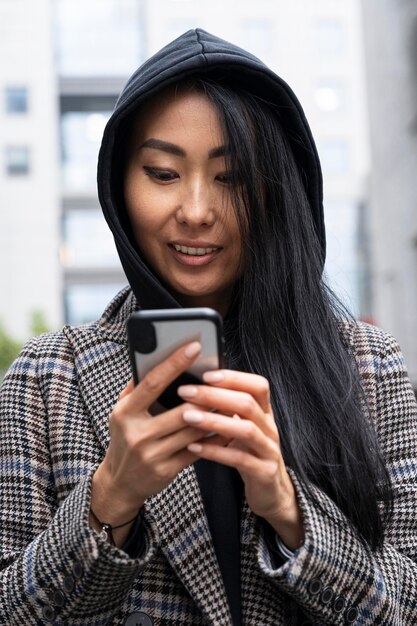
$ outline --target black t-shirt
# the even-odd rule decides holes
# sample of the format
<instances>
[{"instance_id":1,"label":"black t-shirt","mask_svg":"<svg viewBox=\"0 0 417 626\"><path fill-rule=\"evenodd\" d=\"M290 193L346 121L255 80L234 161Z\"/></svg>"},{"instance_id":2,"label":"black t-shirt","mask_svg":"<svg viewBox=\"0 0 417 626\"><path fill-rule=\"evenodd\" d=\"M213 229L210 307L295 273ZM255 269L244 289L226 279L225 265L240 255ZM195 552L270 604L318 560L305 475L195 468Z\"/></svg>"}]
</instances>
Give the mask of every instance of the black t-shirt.
<instances>
[{"instance_id":1,"label":"black t-shirt","mask_svg":"<svg viewBox=\"0 0 417 626\"><path fill-rule=\"evenodd\" d=\"M194 465L199 483L203 501L214 546L227 595L232 616L232 622L234 626L240 626L241 622L240 556L240 522L243 494L243 483L239 474L235 469L200 458Z\"/></svg>"}]
</instances>

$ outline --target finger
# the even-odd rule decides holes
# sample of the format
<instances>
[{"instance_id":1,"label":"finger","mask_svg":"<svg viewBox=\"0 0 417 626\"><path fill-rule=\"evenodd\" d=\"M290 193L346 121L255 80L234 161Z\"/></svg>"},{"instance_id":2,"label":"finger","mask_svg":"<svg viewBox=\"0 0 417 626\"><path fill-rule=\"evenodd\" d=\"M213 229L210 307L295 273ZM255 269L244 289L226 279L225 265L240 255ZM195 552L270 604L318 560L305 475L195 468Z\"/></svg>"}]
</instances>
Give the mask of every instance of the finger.
<instances>
[{"instance_id":1,"label":"finger","mask_svg":"<svg viewBox=\"0 0 417 626\"><path fill-rule=\"evenodd\" d=\"M169 464L174 466L174 470L172 473L173 477L177 476L180 471L196 462L200 457L194 453L185 448L169 459Z\"/></svg>"},{"instance_id":2,"label":"finger","mask_svg":"<svg viewBox=\"0 0 417 626\"><path fill-rule=\"evenodd\" d=\"M165 437L158 439L153 439L150 437L147 446L147 458L151 457L153 463L157 462L161 459L167 459L182 450L187 448L188 444L202 439L208 434L203 430L201 430L196 427L187 425L183 423L184 428Z\"/></svg>"},{"instance_id":3,"label":"finger","mask_svg":"<svg viewBox=\"0 0 417 626\"><path fill-rule=\"evenodd\" d=\"M176 379L181 373L185 371L201 352L201 344L195 341L180 348L150 371L146 375L139 383L127 398L130 402L134 404L136 411L147 410L158 398L168 385Z\"/></svg>"},{"instance_id":4,"label":"finger","mask_svg":"<svg viewBox=\"0 0 417 626\"><path fill-rule=\"evenodd\" d=\"M253 396L245 391L238 391L208 386L209 385L186 385L178 387L177 394L186 401L192 402L194 404L214 407L220 412L224 414L232 414L236 413L243 419L252 421L266 434L273 439L277 439L277 430L273 416L264 412Z\"/></svg>"},{"instance_id":5,"label":"finger","mask_svg":"<svg viewBox=\"0 0 417 626\"><path fill-rule=\"evenodd\" d=\"M110 417L110 426L115 422L120 422L125 433L124 437L132 441L139 440L142 442L149 441L158 441L171 437L176 433L183 430L189 426L185 423L182 417L184 411L188 409L200 409L202 407L189 403L178 406L157 415L144 414L136 411L134 415L127 419L124 413L119 410L114 409ZM203 436L207 433L203 432L199 436Z\"/></svg>"},{"instance_id":6,"label":"finger","mask_svg":"<svg viewBox=\"0 0 417 626\"><path fill-rule=\"evenodd\" d=\"M160 445L165 455L168 456L187 446L190 442L199 440L203 438L211 438L212 442L221 445L226 445L231 441L211 431L199 429L198 424L187 424L183 419L183 412L190 411L202 410L198 406L190 404L185 404L159 416L151 426L151 430L150 439L154 440L158 446ZM157 431L155 435L153 431Z\"/></svg>"},{"instance_id":7,"label":"finger","mask_svg":"<svg viewBox=\"0 0 417 626\"><path fill-rule=\"evenodd\" d=\"M199 458L203 458L232 467L239 471L243 475L256 475L264 479L270 472L265 472L265 460L257 458L251 453L239 448L229 447L222 447L214 445L210 443L196 442L188 445L187 449ZM268 459L267 466L274 465Z\"/></svg>"},{"instance_id":8,"label":"finger","mask_svg":"<svg viewBox=\"0 0 417 626\"><path fill-rule=\"evenodd\" d=\"M202 410L199 406L187 403L173 409L150 419L147 424L147 438L156 442L164 443L167 447L171 446L173 452L186 447L187 444L203 437L212 437L212 441L225 446L230 440L214 433L211 436L211 431L201 430L194 424L189 425L184 421L183 416L184 412ZM131 428L137 427L131 420Z\"/></svg>"},{"instance_id":9,"label":"finger","mask_svg":"<svg viewBox=\"0 0 417 626\"><path fill-rule=\"evenodd\" d=\"M225 369L205 372L203 375L204 382L217 387L232 389L238 391L245 391L253 396L261 407L264 412L271 412L270 395L270 386L268 380L264 377L256 374Z\"/></svg>"},{"instance_id":10,"label":"finger","mask_svg":"<svg viewBox=\"0 0 417 626\"><path fill-rule=\"evenodd\" d=\"M238 442L254 453L263 458L275 457L279 452L276 441L272 441L254 422L247 420L232 419L229 417L193 409L186 409L183 414L183 420L190 426L196 427L207 432L215 432L226 439L229 439Z\"/></svg>"},{"instance_id":11,"label":"finger","mask_svg":"<svg viewBox=\"0 0 417 626\"><path fill-rule=\"evenodd\" d=\"M167 458L186 448L191 443L209 440L212 445L226 446L231 440L216 433L210 434L203 430L185 425L185 428L174 435L161 440L155 443L154 449L161 457L165 457Z\"/></svg>"},{"instance_id":12,"label":"finger","mask_svg":"<svg viewBox=\"0 0 417 626\"><path fill-rule=\"evenodd\" d=\"M218 445L223 447L228 446L231 442L232 440L228 438L224 437L213 432L207 435L207 433L204 433L203 441L210 441L211 444Z\"/></svg>"},{"instance_id":13,"label":"finger","mask_svg":"<svg viewBox=\"0 0 417 626\"><path fill-rule=\"evenodd\" d=\"M186 467L192 464L200 458L200 457L186 448L184 448L177 452L177 453L166 459L165 466L173 478L178 475L178 473Z\"/></svg>"}]
</instances>

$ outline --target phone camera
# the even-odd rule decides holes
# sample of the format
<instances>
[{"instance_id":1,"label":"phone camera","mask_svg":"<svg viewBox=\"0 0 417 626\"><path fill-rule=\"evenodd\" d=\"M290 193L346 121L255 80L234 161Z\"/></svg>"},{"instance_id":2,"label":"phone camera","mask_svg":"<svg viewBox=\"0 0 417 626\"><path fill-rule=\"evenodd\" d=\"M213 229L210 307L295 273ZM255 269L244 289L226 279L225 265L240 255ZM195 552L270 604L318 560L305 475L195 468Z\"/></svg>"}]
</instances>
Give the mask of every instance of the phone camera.
<instances>
[{"instance_id":1,"label":"phone camera","mask_svg":"<svg viewBox=\"0 0 417 626\"><path fill-rule=\"evenodd\" d=\"M139 333L138 331L136 338L136 349L140 352L144 354L150 353L154 351L156 347L156 339L155 330L153 324L149 322L143 322L138 329Z\"/></svg>"}]
</instances>

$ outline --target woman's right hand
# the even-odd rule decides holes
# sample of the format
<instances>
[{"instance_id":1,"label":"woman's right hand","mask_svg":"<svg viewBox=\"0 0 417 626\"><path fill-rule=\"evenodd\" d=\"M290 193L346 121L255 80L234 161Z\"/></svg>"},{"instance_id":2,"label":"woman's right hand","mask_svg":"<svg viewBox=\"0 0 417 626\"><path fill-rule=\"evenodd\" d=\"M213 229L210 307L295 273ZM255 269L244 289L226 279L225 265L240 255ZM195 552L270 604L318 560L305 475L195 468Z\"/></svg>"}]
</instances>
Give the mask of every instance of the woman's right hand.
<instances>
[{"instance_id":1,"label":"woman's right hand","mask_svg":"<svg viewBox=\"0 0 417 626\"><path fill-rule=\"evenodd\" d=\"M134 518L148 497L161 491L171 482L180 471L197 459L196 455L187 450L187 445L200 439L206 434L197 428L188 426L184 423L183 414L187 408L194 408L192 404L181 405L158 415L151 415L149 409L157 400L163 390L183 372L187 369L200 353L201 346L197 341L179 349L145 376L136 387L131 380L121 394L109 418L110 443L104 459L93 475L91 507L98 519L114 527ZM116 545L122 545L130 529L129 525L113 531L113 535ZM93 527L100 529L90 514L90 522Z\"/></svg>"}]
</instances>

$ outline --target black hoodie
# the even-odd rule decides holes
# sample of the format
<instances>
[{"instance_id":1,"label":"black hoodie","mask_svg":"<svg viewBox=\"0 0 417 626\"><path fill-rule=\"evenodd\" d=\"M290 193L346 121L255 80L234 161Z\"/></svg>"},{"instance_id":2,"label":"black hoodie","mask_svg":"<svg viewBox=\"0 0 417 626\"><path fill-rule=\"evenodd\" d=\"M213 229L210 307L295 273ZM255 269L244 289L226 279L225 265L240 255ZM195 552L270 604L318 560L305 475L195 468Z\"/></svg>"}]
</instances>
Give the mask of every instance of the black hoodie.
<instances>
[{"instance_id":1,"label":"black hoodie","mask_svg":"<svg viewBox=\"0 0 417 626\"><path fill-rule=\"evenodd\" d=\"M113 234L118 252L128 280L142 308L179 307L178 303L161 284L159 280L141 258L133 242L122 199L120 163L123 143L126 139L125 127L131 113L144 101L166 87L191 76L200 75L215 77L219 73L233 76L233 81L249 91L264 98L277 106L300 170L310 204L315 227L322 249L323 263L325 255L325 234L322 201L322 181L320 164L312 135L300 103L288 85L252 54L201 29L195 29L187 32L166 46L147 61L132 75L119 97L114 111L105 128L98 164L98 189L100 202L106 219Z\"/></svg>"},{"instance_id":2,"label":"black hoodie","mask_svg":"<svg viewBox=\"0 0 417 626\"><path fill-rule=\"evenodd\" d=\"M325 237L322 201L322 181L320 165L311 132L300 104L288 85L253 55L234 45L216 37L201 29L195 29L187 32L166 46L141 66L132 76L126 85L106 126L99 157L98 172L98 191L104 214L112 232L124 270L141 308L172 308L180 305L145 263L137 251L124 205L122 189L123 173L123 144L127 141L130 116L140 104L168 86L193 76L231 76L234 83L272 103L277 107L300 171L310 205L316 231L321 245L323 262L325 255ZM240 625L240 563L239 528L242 482L236 471L201 459L195 465L210 528L224 581L235 626ZM137 526L128 546L136 545L141 529Z\"/></svg>"}]
</instances>

